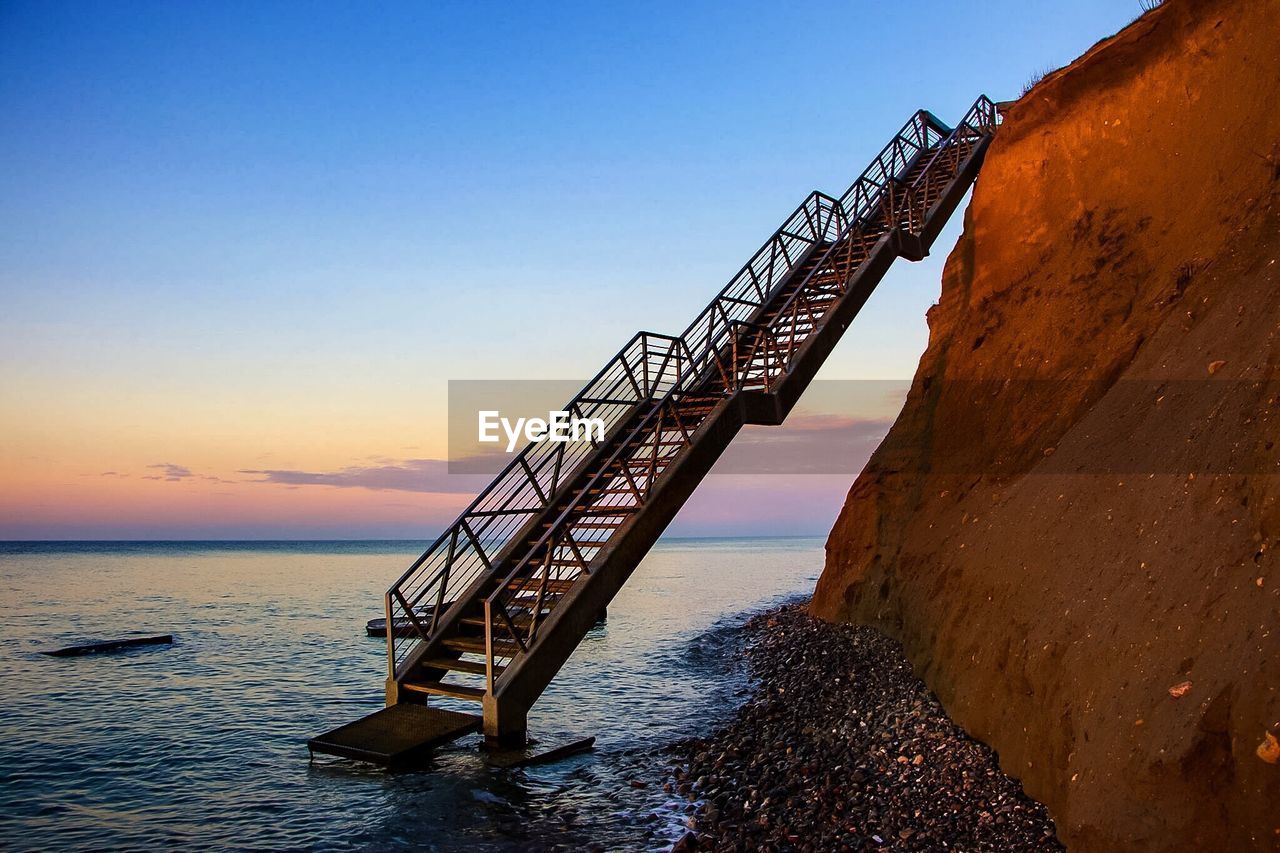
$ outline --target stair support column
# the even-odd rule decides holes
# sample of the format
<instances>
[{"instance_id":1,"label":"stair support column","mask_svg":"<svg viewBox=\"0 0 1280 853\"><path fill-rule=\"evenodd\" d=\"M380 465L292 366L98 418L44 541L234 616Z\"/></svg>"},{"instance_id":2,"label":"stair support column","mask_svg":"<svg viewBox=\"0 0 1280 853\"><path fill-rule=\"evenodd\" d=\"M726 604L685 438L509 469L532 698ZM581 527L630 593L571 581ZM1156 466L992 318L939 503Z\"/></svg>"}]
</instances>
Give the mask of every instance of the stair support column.
<instances>
[{"instance_id":1,"label":"stair support column","mask_svg":"<svg viewBox=\"0 0 1280 853\"><path fill-rule=\"evenodd\" d=\"M487 692L482 701L483 727L486 745L492 748L511 749L522 748L526 745L528 709L509 699L505 700Z\"/></svg>"}]
</instances>

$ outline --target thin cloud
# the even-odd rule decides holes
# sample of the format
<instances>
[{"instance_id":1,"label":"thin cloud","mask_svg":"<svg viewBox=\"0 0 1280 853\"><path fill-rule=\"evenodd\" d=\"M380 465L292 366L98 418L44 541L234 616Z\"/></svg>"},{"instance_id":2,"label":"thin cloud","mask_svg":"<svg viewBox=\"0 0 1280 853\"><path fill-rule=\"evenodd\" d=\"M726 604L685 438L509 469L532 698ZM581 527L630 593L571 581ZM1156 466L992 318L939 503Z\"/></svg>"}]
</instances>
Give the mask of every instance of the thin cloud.
<instances>
[{"instance_id":1,"label":"thin cloud","mask_svg":"<svg viewBox=\"0 0 1280 853\"><path fill-rule=\"evenodd\" d=\"M864 418L829 414L793 415L782 427L747 427L734 441L714 469L716 474L799 474L810 475L855 474L861 470L894 421L888 418Z\"/></svg>"},{"instance_id":2,"label":"thin cloud","mask_svg":"<svg viewBox=\"0 0 1280 853\"><path fill-rule=\"evenodd\" d=\"M476 477L449 475L447 461L437 459L409 459L405 460L387 460L382 464L349 466L333 471L322 472L291 469L245 469L238 473L260 477L249 482L277 484L290 487L313 486L432 493L471 493L477 490Z\"/></svg>"},{"instance_id":3,"label":"thin cloud","mask_svg":"<svg viewBox=\"0 0 1280 853\"><path fill-rule=\"evenodd\" d=\"M721 474L857 474L893 422L887 418L862 418L842 415L795 413L784 427L746 429L728 450L715 472ZM240 482L277 485L292 489L317 486L345 489L450 494L473 494L510 459L506 454L496 453L450 460L426 458L398 460L372 456L368 461L327 471L295 469L241 469L238 473L256 478ZM166 468L167 479L198 477L182 466L151 466Z\"/></svg>"},{"instance_id":4,"label":"thin cloud","mask_svg":"<svg viewBox=\"0 0 1280 853\"><path fill-rule=\"evenodd\" d=\"M189 480L201 480L219 483L229 483L238 482L211 475L194 473L189 467L172 463L158 463L146 466L150 469L157 469L162 473L154 475L145 475L140 478L146 480L174 482L181 482ZM114 472L106 472L101 476L112 476L127 477L127 474L118 474Z\"/></svg>"},{"instance_id":5,"label":"thin cloud","mask_svg":"<svg viewBox=\"0 0 1280 853\"><path fill-rule=\"evenodd\" d=\"M159 463L146 466L150 469L159 469L162 474L144 477L144 479L161 479L170 482L177 482L194 477L190 469L185 466L178 465L173 463Z\"/></svg>"},{"instance_id":6,"label":"thin cloud","mask_svg":"<svg viewBox=\"0 0 1280 853\"><path fill-rule=\"evenodd\" d=\"M809 433L818 432L860 435L866 436L883 435L893 419L862 417L829 413L810 413L794 412L781 428L769 428L780 434L797 432Z\"/></svg>"}]
</instances>

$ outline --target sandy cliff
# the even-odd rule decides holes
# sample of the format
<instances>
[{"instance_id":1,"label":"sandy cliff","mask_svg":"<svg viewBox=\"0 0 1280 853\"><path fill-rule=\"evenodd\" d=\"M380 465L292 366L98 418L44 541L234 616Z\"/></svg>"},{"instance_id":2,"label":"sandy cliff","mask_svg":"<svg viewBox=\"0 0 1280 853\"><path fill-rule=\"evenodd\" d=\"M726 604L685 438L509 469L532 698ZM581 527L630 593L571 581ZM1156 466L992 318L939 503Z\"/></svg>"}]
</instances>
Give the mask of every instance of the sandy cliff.
<instances>
[{"instance_id":1,"label":"sandy cliff","mask_svg":"<svg viewBox=\"0 0 1280 853\"><path fill-rule=\"evenodd\" d=\"M1075 849L1269 849L1280 844L1280 768L1267 748L1280 723L1280 349L1280 0L1172 0L1050 77L1009 109L967 210L964 234L948 260L940 302L929 312L930 338L904 412L852 489L828 543L828 560L811 608L822 618L875 623L902 640L918 670L960 724L998 749L1002 763L1056 818L1061 838Z\"/></svg>"}]
</instances>

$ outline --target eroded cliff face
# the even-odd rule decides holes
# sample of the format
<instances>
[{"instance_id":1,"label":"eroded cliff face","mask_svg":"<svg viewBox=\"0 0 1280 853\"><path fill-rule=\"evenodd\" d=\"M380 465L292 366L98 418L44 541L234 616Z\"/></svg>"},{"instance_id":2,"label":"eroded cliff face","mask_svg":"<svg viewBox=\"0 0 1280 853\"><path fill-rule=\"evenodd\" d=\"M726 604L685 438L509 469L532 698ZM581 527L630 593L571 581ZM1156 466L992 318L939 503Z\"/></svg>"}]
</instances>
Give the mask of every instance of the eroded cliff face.
<instances>
[{"instance_id":1,"label":"eroded cliff face","mask_svg":"<svg viewBox=\"0 0 1280 853\"><path fill-rule=\"evenodd\" d=\"M1267 747L1280 725L1280 356L1280 0L1172 0L1044 81L1007 111L966 213L965 232L947 263L940 302L929 312L930 339L903 413L849 495L833 532L812 608L821 618L875 623L903 641L918 670L959 723L995 747L1005 768L1051 809L1065 843L1081 850L1270 849L1280 845L1280 767Z\"/></svg>"}]
</instances>

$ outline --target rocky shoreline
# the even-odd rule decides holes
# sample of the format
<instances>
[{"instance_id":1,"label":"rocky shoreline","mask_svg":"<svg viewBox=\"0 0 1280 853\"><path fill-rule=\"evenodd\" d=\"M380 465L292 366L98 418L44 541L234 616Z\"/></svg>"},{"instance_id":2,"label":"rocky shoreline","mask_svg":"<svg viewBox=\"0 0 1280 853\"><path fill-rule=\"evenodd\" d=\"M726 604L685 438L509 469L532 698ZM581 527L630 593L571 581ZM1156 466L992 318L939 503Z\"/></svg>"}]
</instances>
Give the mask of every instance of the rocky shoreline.
<instances>
[{"instance_id":1,"label":"rocky shoreline","mask_svg":"<svg viewBox=\"0 0 1280 853\"><path fill-rule=\"evenodd\" d=\"M1000 772L994 751L968 736L949 720L934 695L916 678L898 643L872 628L824 623L808 615L804 604L793 604L753 617L745 627L745 652L757 687L729 723L710 736L677 744L667 788L697 803L689 833L676 848L720 850L1061 850L1045 807L1027 797L1018 782Z\"/></svg>"}]
</instances>

